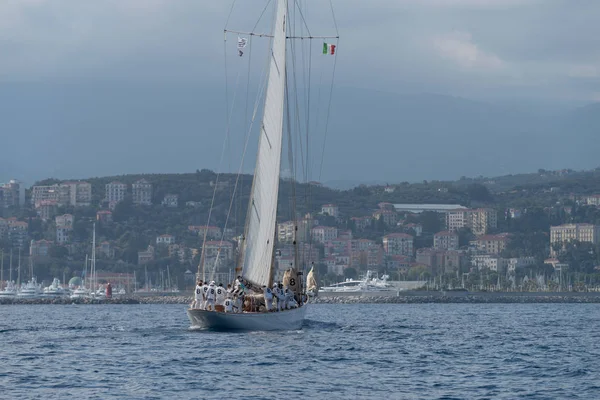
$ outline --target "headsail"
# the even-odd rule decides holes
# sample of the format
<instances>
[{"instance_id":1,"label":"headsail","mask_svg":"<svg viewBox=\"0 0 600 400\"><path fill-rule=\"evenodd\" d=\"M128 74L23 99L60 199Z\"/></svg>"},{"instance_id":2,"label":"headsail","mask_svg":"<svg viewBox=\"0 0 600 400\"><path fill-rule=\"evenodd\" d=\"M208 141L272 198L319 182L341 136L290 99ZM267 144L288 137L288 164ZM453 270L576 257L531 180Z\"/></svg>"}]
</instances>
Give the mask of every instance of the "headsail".
<instances>
[{"instance_id":1,"label":"headsail","mask_svg":"<svg viewBox=\"0 0 600 400\"><path fill-rule=\"evenodd\" d=\"M316 294L318 290L317 282L315 277L314 266L313 266L307 275L307 284L306 282L307 288L306 287L307 293L313 294Z\"/></svg>"},{"instance_id":2,"label":"headsail","mask_svg":"<svg viewBox=\"0 0 600 400\"><path fill-rule=\"evenodd\" d=\"M285 87L286 29L287 0L278 0L271 44L271 54L262 123L260 130L258 152L248 210L242 261L242 274L245 279L257 285L270 285L275 233L280 173Z\"/></svg>"}]
</instances>

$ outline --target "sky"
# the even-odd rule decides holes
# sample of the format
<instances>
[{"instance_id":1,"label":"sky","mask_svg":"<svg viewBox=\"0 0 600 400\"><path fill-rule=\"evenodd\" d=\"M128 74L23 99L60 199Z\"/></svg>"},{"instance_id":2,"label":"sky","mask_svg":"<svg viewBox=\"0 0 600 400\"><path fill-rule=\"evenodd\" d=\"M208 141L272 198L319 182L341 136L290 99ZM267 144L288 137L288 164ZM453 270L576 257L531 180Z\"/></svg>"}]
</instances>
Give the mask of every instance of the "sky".
<instances>
[{"instance_id":1,"label":"sky","mask_svg":"<svg viewBox=\"0 0 600 400\"><path fill-rule=\"evenodd\" d=\"M415 151L406 152L406 146L418 149L429 144L434 136L443 141L453 135L482 149L507 131L519 142L520 136L531 145L552 141L560 150L560 131L549 140L546 121L529 120L473 105L425 97L414 100L391 98L385 94L436 94L530 109L535 105L562 112L600 100L600 0L332 0L335 20L328 0L294 0L301 4L311 35L339 35L334 91L342 96L333 107L330 144L336 142L341 153L324 163L325 179L394 180L453 179L466 175L515 173L544 168L596 167L595 149L585 145L591 139L587 132L580 139L590 154L583 158L574 149L569 157L547 157L550 147L535 156L516 154L502 162L483 157L475 162L469 159L476 149L463 146L448 159L440 148L434 165ZM0 131L10 132L0 143L17 149L0 159L0 181L22 176L29 181L50 176L69 178L143 172L187 172L203 168L218 169L221 146L225 112L221 98L225 59L237 61L234 34L224 48L223 29L268 32L272 12L268 0L0 0ZM368 131L385 119L372 139L384 142L394 135L393 145L388 148L369 142ZM382 112L392 103L404 108L398 112ZM470 122L475 109L488 114L479 115L476 123ZM589 130L596 120L578 124ZM250 159L243 171L252 172ZM353 160L366 154L361 165ZM332 63L321 57L318 63ZM164 156L167 147L172 155Z\"/></svg>"},{"instance_id":2,"label":"sky","mask_svg":"<svg viewBox=\"0 0 600 400\"><path fill-rule=\"evenodd\" d=\"M594 0L333 0L333 6L341 38L338 48L339 66L336 84L393 91L430 92L481 98L519 97L563 101L600 101L600 1ZM3 0L0 4L0 81L94 80L185 81L211 82L222 77L223 47L221 31L225 25L233 1L183 0ZM315 33L335 34L327 0L302 0L306 18ZM228 27L248 30L267 0L237 0Z\"/></svg>"}]
</instances>

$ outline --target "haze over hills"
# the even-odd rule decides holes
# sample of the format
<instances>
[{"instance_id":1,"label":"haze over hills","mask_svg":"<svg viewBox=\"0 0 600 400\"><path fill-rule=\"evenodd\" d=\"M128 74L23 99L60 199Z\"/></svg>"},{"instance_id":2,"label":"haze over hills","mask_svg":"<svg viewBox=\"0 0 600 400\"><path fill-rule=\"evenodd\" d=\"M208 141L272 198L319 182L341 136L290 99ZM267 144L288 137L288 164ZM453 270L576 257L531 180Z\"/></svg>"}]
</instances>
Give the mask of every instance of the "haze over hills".
<instances>
[{"instance_id":1,"label":"haze over hills","mask_svg":"<svg viewBox=\"0 0 600 400\"><path fill-rule=\"evenodd\" d=\"M398 94L345 87L335 88L321 180L339 187L362 183L457 179L461 176L492 176L546 169L587 169L596 167L600 141L596 140L600 127L600 102L579 108L554 105L551 113L539 112L539 108L514 107L434 94ZM48 177L64 178L80 178L131 173L188 172L203 168L218 169L225 128L224 92L214 86L141 85L102 82L93 84L51 84L13 83L0 85L0 126L4 151L0 160L0 182L14 177L29 183ZM232 157L227 161L237 168L242 133L232 132ZM314 135L313 164L318 166L323 138L322 124ZM256 147L255 140L251 140L245 171L251 173ZM315 104L323 114L327 103ZM318 167L314 167L312 179L318 179Z\"/></svg>"}]
</instances>

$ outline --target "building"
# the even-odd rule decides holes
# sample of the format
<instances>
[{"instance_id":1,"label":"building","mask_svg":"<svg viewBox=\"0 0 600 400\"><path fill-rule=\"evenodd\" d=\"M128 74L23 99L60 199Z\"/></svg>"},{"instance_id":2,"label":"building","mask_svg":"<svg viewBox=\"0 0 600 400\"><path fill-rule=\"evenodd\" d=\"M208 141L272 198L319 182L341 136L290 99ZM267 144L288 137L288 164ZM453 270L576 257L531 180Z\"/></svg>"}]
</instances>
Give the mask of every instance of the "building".
<instances>
[{"instance_id":1,"label":"building","mask_svg":"<svg viewBox=\"0 0 600 400\"><path fill-rule=\"evenodd\" d=\"M397 214L395 211L388 209L378 209L380 210L376 210L373 214L373 219L378 220L383 219L384 224L388 226L392 226L396 225L397 219Z\"/></svg>"},{"instance_id":2,"label":"building","mask_svg":"<svg viewBox=\"0 0 600 400\"><path fill-rule=\"evenodd\" d=\"M55 223L57 227L62 227L72 229L74 224L74 216L70 214L63 214L65 215L56 216L55 219Z\"/></svg>"},{"instance_id":3,"label":"building","mask_svg":"<svg viewBox=\"0 0 600 400\"><path fill-rule=\"evenodd\" d=\"M493 209L487 208L480 208L475 210L471 210L470 217L471 217L470 224L469 228L471 228L472 233L476 235L485 235L491 229L497 228L497 211Z\"/></svg>"},{"instance_id":4,"label":"building","mask_svg":"<svg viewBox=\"0 0 600 400\"><path fill-rule=\"evenodd\" d=\"M178 195L176 194L166 194L163 199L162 204L164 206L173 208L177 208L178 206Z\"/></svg>"},{"instance_id":5,"label":"building","mask_svg":"<svg viewBox=\"0 0 600 400\"><path fill-rule=\"evenodd\" d=\"M204 246L205 259L216 259L218 254L219 258L223 260L229 260L233 259L233 243L226 241L207 241Z\"/></svg>"},{"instance_id":6,"label":"building","mask_svg":"<svg viewBox=\"0 0 600 400\"><path fill-rule=\"evenodd\" d=\"M42 202L49 201L53 202L60 206L70 205L71 198L70 191L72 186L59 184L55 184L53 185L40 185L32 187L32 195L31 200L33 205L37 208Z\"/></svg>"},{"instance_id":7,"label":"building","mask_svg":"<svg viewBox=\"0 0 600 400\"><path fill-rule=\"evenodd\" d=\"M497 214L496 210L488 208L472 209L460 208L446 212L446 226L449 231L454 232L462 228L469 228L476 235L485 235L489 230L497 227Z\"/></svg>"},{"instance_id":8,"label":"building","mask_svg":"<svg viewBox=\"0 0 600 400\"><path fill-rule=\"evenodd\" d=\"M446 213L450 211L462 209L466 209L466 207L456 204L394 204L394 209L398 212L421 213L426 211L442 213Z\"/></svg>"},{"instance_id":9,"label":"building","mask_svg":"<svg viewBox=\"0 0 600 400\"><path fill-rule=\"evenodd\" d=\"M479 270L483 270L486 269L500 273L506 272L508 265L508 259L493 256L488 254L489 255L476 255L472 256L471 261L471 265Z\"/></svg>"},{"instance_id":10,"label":"building","mask_svg":"<svg viewBox=\"0 0 600 400\"><path fill-rule=\"evenodd\" d=\"M392 270L396 270L405 273L410 269L411 261L411 257L400 255L387 256L386 267Z\"/></svg>"},{"instance_id":11,"label":"building","mask_svg":"<svg viewBox=\"0 0 600 400\"><path fill-rule=\"evenodd\" d=\"M164 234L159 236L156 238L156 244L159 245L170 245L175 243L175 237L172 235L168 234Z\"/></svg>"},{"instance_id":12,"label":"building","mask_svg":"<svg viewBox=\"0 0 600 400\"><path fill-rule=\"evenodd\" d=\"M403 233L394 233L383 236L383 248L386 255L402 255L412 257L413 255L413 236Z\"/></svg>"},{"instance_id":13,"label":"building","mask_svg":"<svg viewBox=\"0 0 600 400\"><path fill-rule=\"evenodd\" d=\"M360 231L363 230L372 225L373 218L370 216L366 216L362 217L352 217L351 220L354 225L356 230Z\"/></svg>"},{"instance_id":14,"label":"building","mask_svg":"<svg viewBox=\"0 0 600 400\"><path fill-rule=\"evenodd\" d=\"M314 241L318 243L324 243L327 241L332 240L337 238L338 232L337 228L333 227L325 226L317 226L312 229L311 234Z\"/></svg>"},{"instance_id":15,"label":"building","mask_svg":"<svg viewBox=\"0 0 600 400\"><path fill-rule=\"evenodd\" d=\"M550 231L550 237L551 255L554 256L558 253L555 249L555 247L559 248L559 251L565 248L566 244L573 241L586 242L596 245L600 243L600 226L586 223L578 223L576 224L565 224L557 226L551 226Z\"/></svg>"},{"instance_id":16,"label":"building","mask_svg":"<svg viewBox=\"0 0 600 400\"><path fill-rule=\"evenodd\" d=\"M96 213L96 220L102 223L111 223L113 219L112 216L112 212L108 210L101 210Z\"/></svg>"},{"instance_id":17,"label":"building","mask_svg":"<svg viewBox=\"0 0 600 400\"><path fill-rule=\"evenodd\" d=\"M349 265L355 268L368 267L375 267L383 264L383 251L382 247L371 240L365 239L356 239L348 241L350 248L349 254L350 263Z\"/></svg>"},{"instance_id":18,"label":"building","mask_svg":"<svg viewBox=\"0 0 600 400\"><path fill-rule=\"evenodd\" d=\"M197 234L202 238L206 235L207 238L212 239L220 239L222 235L222 230L218 227L214 226L198 225L188 225L188 230Z\"/></svg>"},{"instance_id":19,"label":"building","mask_svg":"<svg viewBox=\"0 0 600 400\"><path fill-rule=\"evenodd\" d=\"M59 206L63 206L68 205L77 207L82 206L89 206L91 203L92 194L91 183L80 181L69 181L58 184L50 185L43 185L33 186L32 191L32 196L31 200L33 205L37 208L45 201L49 201L53 202Z\"/></svg>"},{"instance_id":20,"label":"building","mask_svg":"<svg viewBox=\"0 0 600 400\"><path fill-rule=\"evenodd\" d=\"M5 220L7 227L7 235L9 240L13 247L23 247L27 241L28 235L28 223L23 221L19 221L12 217Z\"/></svg>"},{"instance_id":21,"label":"building","mask_svg":"<svg viewBox=\"0 0 600 400\"><path fill-rule=\"evenodd\" d=\"M321 206L321 213L325 215L328 215L337 218L339 217L339 209L337 205L333 204L326 204Z\"/></svg>"},{"instance_id":22,"label":"building","mask_svg":"<svg viewBox=\"0 0 600 400\"><path fill-rule=\"evenodd\" d=\"M586 205L599 206L600 206L600 195L596 194L594 195L587 196L582 200L584 200Z\"/></svg>"},{"instance_id":23,"label":"building","mask_svg":"<svg viewBox=\"0 0 600 400\"><path fill-rule=\"evenodd\" d=\"M141 179L132 184L132 200L134 204L141 205L152 205L152 184L145 179Z\"/></svg>"},{"instance_id":24,"label":"building","mask_svg":"<svg viewBox=\"0 0 600 400\"><path fill-rule=\"evenodd\" d=\"M412 230L414 231L416 236L419 237L422 235L423 229L422 225L421 224L409 223L402 226L408 231L408 230Z\"/></svg>"},{"instance_id":25,"label":"building","mask_svg":"<svg viewBox=\"0 0 600 400\"><path fill-rule=\"evenodd\" d=\"M435 234L434 237L434 249L439 250L457 250L459 247L459 237L457 233L448 231L443 231Z\"/></svg>"},{"instance_id":26,"label":"building","mask_svg":"<svg viewBox=\"0 0 600 400\"><path fill-rule=\"evenodd\" d=\"M109 209L113 210L116 205L120 202L124 200L127 192L127 185L120 182L114 181L105 185L106 190L106 197L105 199L108 203Z\"/></svg>"},{"instance_id":27,"label":"building","mask_svg":"<svg viewBox=\"0 0 600 400\"><path fill-rule=\"evenodd\" d=\"M90 206L92 199L92 187L90 183L82 181L69 181L61 184L60 186L68 187L69 205L77 207L84 206Z\"/></svg>"},{"instance_id":28,"label":"building","mask_svg":"<svg viewBox=\"0 0 600 400\"><path fill-rule=\"evenodd\" d=\"M49 241L45 240L33 241L33 239L30 243L30 245L29 252L30 256L36 256L45 257L49 255L49 251L53 243Z\"/></svg>"},{"instance_id":29,"label":"building","mask_svg":"<svg viewBox=\"0 0 600 400\"><path fill-rule=\"evenodd\" d=\"M107 241L102 241L98 247L97 245L97 252L101 255L107 258L114 258L115 252L115 250L111 244Z\"/></svg>"},{"instance_id":30,"label":"building","mask_svg":"<svg viewBox=\"0 0 600 400\"><path fill-rule=\"evenodd\" d=\"M13 179L7 183L0 185L0 207L8 208L9 207L19 207L24 205L25 201L25 189L21 182Z\"/></svg>"},{"instance_id":31,"label":"building","mask_svg":"<svg viewBox=\"0 0 600 400\"><path fill-rule=\"evenodd\" d=\"M58 206L56 201L50 200L44 200L40 202L36 208L36 212L39 217L44 221L50 220L57 214Z\"/></svg>"},{"instance_id":32,"label":"building","mask_svg":"<svg viewBox=\"0 0 600 400\"><path fill-rule=\"evenodd\" d=\"M138 265L141 265L149 262L154 260L154 258L155 250L153 246L149 245L146 250L140 251L138 253Z\"/></svg>"},{"instance_id":33,"label":"building","mask_svg":"<svg viewBox=\"0 0 600 400\"><path fill-rule=\"evenodd\" d=\"M475 247L477 251L482 253L489 254L500 254L506 247L511 237L505 233L504 234L490 235L484 235L478 238L474 241Z\"/></svg>"},{"instance_id":34,"label":"building","mask_svg":"<svg viewBox=\"0 0 600 400\"><path fill-rule=\"evenodd\" d=\"M306 241L310 238L311 230L318 225L318 220L314 219L310 213L308 213L301 219L297 221L298 230L296 232L296 241L301 242ZM277 235L279 243L292 243L294 239L295 226L294 221L285 221L277 225Z\"/></svg>"},{"instance_id":35,"label":"building","mask_svg":"<svg viewBox=\"0 0 600 400\"><path fill-rule=\"evenodd\" d=\"M69 214L66 214L55 217L56 231L56 243L61 245L65 244L69 242L70 234L73 229L74 219L73 215Z\"/></svg>"},{"instance_id":36,"label":"building","mask_svg":"<svg viewBox=\"0 0 600 400\"><path fill-rule=\"evenodd\" d=\"M198 201L188 201L185 203L186 207L197 208L202 206L202 202Z\"/></svg>"},{"instance_id":37,"label":"building","mask_svg":"<svg viewBox=\"0 0 600 400\"><path fill-rule=\"evenodd\" d=\"M524 268L535 265L536 261L534 257L528 256L527 257L509 258L507 264L507 268L509 272L514 272L518 269Z\"/></svg>"}]
</instances>

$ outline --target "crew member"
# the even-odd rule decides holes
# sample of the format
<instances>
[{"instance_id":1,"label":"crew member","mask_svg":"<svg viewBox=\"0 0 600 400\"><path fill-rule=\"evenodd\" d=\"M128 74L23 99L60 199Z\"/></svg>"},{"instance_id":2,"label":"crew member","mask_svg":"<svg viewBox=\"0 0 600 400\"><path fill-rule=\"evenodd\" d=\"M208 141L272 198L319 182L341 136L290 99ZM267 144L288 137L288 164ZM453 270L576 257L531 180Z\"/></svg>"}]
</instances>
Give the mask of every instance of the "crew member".
<instances>
[{"instance_id":1,"label":"crew member","mask_svg":"<svg viewBox=\"0 0 600 400\"><path fill-rule=\"evenodd\" d=\"M194 299L192 303L191 308L200 308L202 304L203 300L202 280L199 280L195 289Z\"/></svg>"},{"instance_id":2,"label":"crew member","mask_svg":"<svg viewBox=\"0 0 600 400\"><path fill-rule=\"evenodd\" d=\"M206 298L205 309L207 310L214 311L215 309L215 305L216 291L215 282L211 281L208 287L208 289L206 293Z\"/></svg>"},{"instance_id":3,"label":"crew member","mask_svg":"<svg viewBox=\"0 0 600 400\"><path fill-rule=\"evenodd\" d=\"M219 305L224 305L224 301L226 297L226 293L225 288L224 288L222 283L221 283L217 286L216 291L216 304Z\"/></svg>"},{"instance_id":4,"label":"crew member","mask_svg":"<svg viewBox=\"0 0 600 400\"><path fill-rule=\"evenodd\" d=\"M264 285L263 286L263 291L265 303L265 306L267 311L271 311L272 307L273 294L271 290L268 286Z\"/></svg>"}]
</instances>

